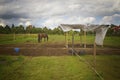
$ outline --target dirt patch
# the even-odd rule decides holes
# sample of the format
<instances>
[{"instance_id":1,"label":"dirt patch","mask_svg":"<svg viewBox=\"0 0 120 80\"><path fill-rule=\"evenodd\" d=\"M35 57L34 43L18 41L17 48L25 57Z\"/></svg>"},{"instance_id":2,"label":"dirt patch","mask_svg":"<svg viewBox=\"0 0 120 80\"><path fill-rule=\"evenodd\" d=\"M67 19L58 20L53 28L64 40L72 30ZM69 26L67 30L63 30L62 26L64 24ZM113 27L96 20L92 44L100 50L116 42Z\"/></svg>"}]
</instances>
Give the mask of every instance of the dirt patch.
<instances>
[{"instance_id":1,"label":"dirt patch","mask_svg":"<svg viewBox=\"0 0 120 80\"><path fill-rule=\"evenodd\" d=\"M70 48L71 50L72 45L70 44L69 43L69 48L65 48L65 45L63 44L44 44L46 43L42 44L38 43L40 44L35 43L37 44L18 44L0 45L0 55L18 55L33 56L60 56L67 55L71 55L71 53L69 53ZM97 54L120 54L120 48L103 47L98 47L97 50ZM87 54L93 54L93 46L92 44L88 44L86 49L82 47L84 46L83 45L77 44L75 44L74 47L77 52L79 52L84 51L86 55ZM14 48L16 48L17 47L21 50L17 53L18 52L15 52Z\"/></svg>"}]
</instances>

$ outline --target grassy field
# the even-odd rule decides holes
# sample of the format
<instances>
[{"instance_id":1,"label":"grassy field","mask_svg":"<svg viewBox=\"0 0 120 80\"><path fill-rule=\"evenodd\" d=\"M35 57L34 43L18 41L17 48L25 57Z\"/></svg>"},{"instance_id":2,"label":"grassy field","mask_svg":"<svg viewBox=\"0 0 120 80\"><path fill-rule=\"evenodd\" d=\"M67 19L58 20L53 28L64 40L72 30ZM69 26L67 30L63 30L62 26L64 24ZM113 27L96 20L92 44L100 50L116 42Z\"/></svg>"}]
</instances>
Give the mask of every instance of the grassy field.
<instances>
[{"instance_id":1,"label":"grassy field","mask_svg":"<svg viewBox=\"0 0 120 80\"><path fill-rule=\"evenodd\" d=\"M103 76L104 80L119 80L120 78L120 74L119 76L120 72L120 64L119 66L120 62L120 56L118 55L97 55L96 60L96 69L99 73L99 74ZM88 55L83 57L90 63L93 64L94 64L93 61L94 63L94 59L93 56L90 56Z\"/></svg>"},{"instance_id":2,"label":"grassy field","mask_svg":"<svg viewBox=\"0 0 120 80\"><path fill-rule=\"evenodd\" d=\"M38 43L37 38L37 34L16 34L16 39L14 40L13 34L6 34L8 35L4 34L1 34L0 37L0 44L10 44L25 43ZM120 43L119 40L120 42L120 37L113 36L111 37L106 36L104 41L104 45L106 45L116 47L120 47ZM65 36L63 35L49 35L49 39L48 43L64 43L65 41ZM86 43L89 44L93 44L94 42L94 36L92 35L87 35ZM75 43L81 43L80 40L80 36L76 35L75 36ZM71 43L72 42L72 38L69 34L68 38L68 42ZM84 41L84 36L82 36L82 43L84 43L85 39Z\"/></svg>"},{"instance_id":3,"label":"grassy field","mask_svg":"<svg viewBox=\"0 0 120 80\"><path fill-rule=\"evenodd\" d=\"M48 56L35 57L31 58L22 56L0 56L0 61L4 61L5 62L0 62L0 80L100 80L98 76L94 73L89 66L82 61L76 56L63 56L59 57L55 56L47 57ZM109 56L105 56L100 55L102 56L97 56L97 64L96 66L97 70L100 74L105 80L119 80L120 78L119 74L120 72L120 56L115 55ZM92 64L93 64L93 56L89 55L86 55L81 57L87 60ZM24 65L23 63L24 61Z\"/></svg>"},{"instance_id":4,"label":"grassy field","mask_svg":"<svg viewBox=\"0 0 120 80\"><path fill-rule=\"evenodd\" d=\"M26 56L4 56L0 55L0 80L100 80L98 76L94 73L89 66L82 61L76 56L45 56L31 57L33 58ZM120 56L118 55L97 55L96 58L96 69L104 79L105 80L119 80L120 78L119 73L120 75ZM12 34L7 35L5 34L1 34L0 37L0 44L4 45L5 44L15 44L34 43L38 43L37 40L37 34L16 34L16 37L15 41ZM106 45L115 47L120 48L120 37L105 37L104 44ZM65 39L64 35L49 35L49 41L45 43L54 43L52 44L61 43L65 43ZM92 55L83 55L82 58L86 60L92 65L94 64L94 59ZM87 35L87 44L92 44L94 41L94 36L90 35ZM80 37L77 35L75 35L75 43L80 43ZM71 36L68 37L69 43L71 42ZM84 38L82 35L83 41L84 44ZM42 43L44 43L43 41Z\"/></svg>"}]
</instances>

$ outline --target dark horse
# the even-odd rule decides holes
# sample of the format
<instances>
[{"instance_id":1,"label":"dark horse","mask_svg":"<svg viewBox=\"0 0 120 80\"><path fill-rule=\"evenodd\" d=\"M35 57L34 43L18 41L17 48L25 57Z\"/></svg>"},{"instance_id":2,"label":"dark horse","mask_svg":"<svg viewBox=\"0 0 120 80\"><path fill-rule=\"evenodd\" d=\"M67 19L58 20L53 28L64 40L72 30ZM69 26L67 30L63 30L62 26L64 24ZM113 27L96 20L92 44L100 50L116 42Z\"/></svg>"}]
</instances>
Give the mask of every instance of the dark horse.
<instances>
[{"instance_id":1,"label":"dark horse","mask_svg":"<svg viewBox=\"0 0 120 80\"><path fill-rule=\"evenodd\" d=\"M42 40L43 37L45 42L47 40L48 42L48 35L45 33L39 33L38 36L38 42L41 42Z\"/></svg>"}]
</instances>

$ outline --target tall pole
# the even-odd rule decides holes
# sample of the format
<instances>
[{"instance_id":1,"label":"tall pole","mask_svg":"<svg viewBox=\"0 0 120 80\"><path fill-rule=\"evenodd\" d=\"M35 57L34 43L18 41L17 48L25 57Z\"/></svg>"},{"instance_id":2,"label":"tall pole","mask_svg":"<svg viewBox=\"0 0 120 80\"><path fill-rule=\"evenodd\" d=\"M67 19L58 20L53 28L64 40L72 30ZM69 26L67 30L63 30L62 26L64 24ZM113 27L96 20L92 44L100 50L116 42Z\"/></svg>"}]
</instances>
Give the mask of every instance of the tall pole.
<instances>
[{"instance_id":1,"label":"tall pole","mask_svg":"<svg viewBox=\"0 0 120 80\"><path fill-rule=\"evenodd\" d=\"M96 70L96 43L94 41L94 50L93 54L94 58L94 63L93 61L94 65L94 69ZM96 77L93 78L96 80Z\"/></svg>"},{"instance_id":2,"label":"tall pole","mask_svg":"<svg viewBox=\"0 0 120 80\"><path fill-rule=\"evenodd\" d=\"M93 51L94 55L93 53L94 57L94 61L96 65L96 43L94 41L94 53Z\"/></svg>"},{"instance_id":3,"label":"tall pole","mask_svg":"<svg viewBox=\"0 0 120 80\"><path fill-rule=\"evenodd\" d=\"M68 33L67 31L66 39L67 41L66 46L68 49Z\"/></svg>"},{"instance_id":4,"label":"tall pole","mask_svg":"<svg viewBox=\"0 0 120 80\"><path fill-rule=\"evenodd\" d=\"M84 48L86 48L86 31L84 31Z\"/></svg>"},{"instance_id":5,"label":"tall pole","mask_svg":"<svg viewBox=\"0 0 120 80\"><path fill-rule=\"evenodd\" d=\"M68 32L65 32L65 45L67 49L68 47Z\"/></svg>"},{"instance_id":6,"label":"tall pole","mask_svg":"<svg viewBox=\"0 0 120 80\"><path fill-rule=\"evenodd\" d=\"M82 46L82 35L81 30L79 34L80 38L80 46Z\"/></svg>"},{"instance_id":7,"label":"tall pole","mask_svg":"<svg viewBox=\"0 0 120 80\"><path fill-rule=\"evenodd\" d=\"M64 33L65 37L65 44L66 42L66 32Z\"/></svg>"},{"instance_id":8,"label":"tall pole","mask_svg":"<svg viewBox=\"0 0 120 80\"><path fill-rule=\"evenodd\" d=\"M73 31L72 38L72 49L73 51L74 49L74 33ZM72 55L75 53L72 51Z\"/></svg>"},{"instance_id":9,"label":"tall pole","mask_svg":"<svg viewBox=\"0 0 120 80\"><path fill-rule=\"evenodd\" d=\"M66 32L64 33L65 37L65 47L66 45Z\"/></svg>"}]
</instances>

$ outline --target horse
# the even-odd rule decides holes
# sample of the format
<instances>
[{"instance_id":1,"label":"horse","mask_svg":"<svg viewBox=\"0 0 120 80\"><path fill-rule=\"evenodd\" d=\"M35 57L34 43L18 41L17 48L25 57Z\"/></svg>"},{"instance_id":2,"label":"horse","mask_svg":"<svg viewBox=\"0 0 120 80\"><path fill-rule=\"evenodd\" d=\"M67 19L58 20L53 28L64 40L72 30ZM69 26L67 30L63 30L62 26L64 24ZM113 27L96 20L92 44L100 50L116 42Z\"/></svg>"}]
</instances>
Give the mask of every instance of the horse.
<instances>
[{"instance_id":1,"label":"horse","mask_svg":"<svg viewBox=\"0 0 120 80\"><path fill-rule=\"evenodd\" d=\"M42 40L43 37L45 42L47 40L48 42L48 35L45 33L39 33L38 36L38 42L41 42Z\"/></svg>"}]
</instances>

